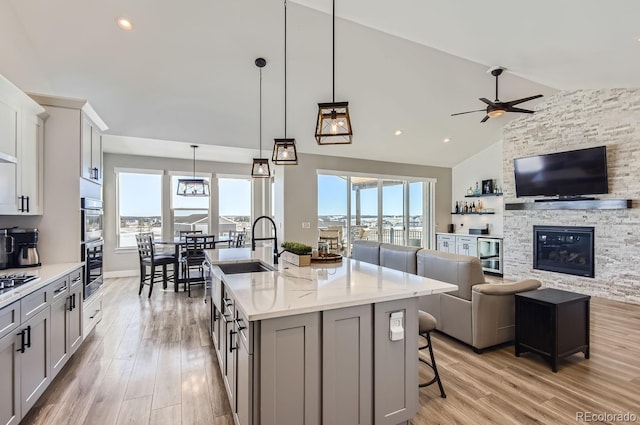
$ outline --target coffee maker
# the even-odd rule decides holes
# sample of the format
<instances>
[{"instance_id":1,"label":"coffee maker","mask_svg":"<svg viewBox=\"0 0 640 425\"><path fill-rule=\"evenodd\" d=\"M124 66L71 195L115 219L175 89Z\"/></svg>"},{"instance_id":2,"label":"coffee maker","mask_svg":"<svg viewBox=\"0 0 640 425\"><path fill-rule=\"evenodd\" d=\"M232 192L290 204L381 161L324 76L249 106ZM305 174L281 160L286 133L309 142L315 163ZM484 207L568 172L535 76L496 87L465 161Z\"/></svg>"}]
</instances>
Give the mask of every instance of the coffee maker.
<instances>
[{"instance_id":1,"label":"coffee maker","mask_svg":"<svg viewBox=\"0 0 640 425\"><path fill-rule=\"evenodd\" d=\"M8 229L8 233L14 240L14 248L13 252L9 257L9 268L30 267L36 267L41 265L37 247L38 237L38 229L30 228L16 228Z\"/></svg>"}]
</instances>

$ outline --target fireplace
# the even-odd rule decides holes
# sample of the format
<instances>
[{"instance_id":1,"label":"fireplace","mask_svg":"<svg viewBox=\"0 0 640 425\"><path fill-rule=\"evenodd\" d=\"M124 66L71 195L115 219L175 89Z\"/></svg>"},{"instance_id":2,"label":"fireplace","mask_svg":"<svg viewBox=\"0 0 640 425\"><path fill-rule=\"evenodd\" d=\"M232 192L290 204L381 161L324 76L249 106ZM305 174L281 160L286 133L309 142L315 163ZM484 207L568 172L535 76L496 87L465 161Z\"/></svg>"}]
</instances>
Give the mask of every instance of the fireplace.
<instances>
[{"instance_id":1,"label":"fireplace","mask_svg":"<svg viewBox=\"0 0 640 425\"><path fill-rule=\"evenodd\" d=\"M534 235L533 260L533 268L536 269L594 278L594 227L533 226Z\"/></svg>"}]
</instances>

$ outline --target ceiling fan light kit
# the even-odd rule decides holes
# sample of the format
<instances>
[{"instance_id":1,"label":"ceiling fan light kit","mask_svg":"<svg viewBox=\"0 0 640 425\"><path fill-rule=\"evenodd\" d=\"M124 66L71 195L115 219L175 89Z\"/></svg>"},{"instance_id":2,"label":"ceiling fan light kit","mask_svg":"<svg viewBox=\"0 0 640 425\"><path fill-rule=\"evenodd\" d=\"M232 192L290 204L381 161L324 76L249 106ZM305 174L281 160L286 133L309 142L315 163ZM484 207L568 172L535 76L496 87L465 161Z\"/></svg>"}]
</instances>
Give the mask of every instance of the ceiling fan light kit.
<instances>
[{"instance_id":1,"label":"ceiling fan light kit","mask_svg":"<svg viewBox=\"0 0 640 425\"><path fill-rule=\"evenodd\" d=\"M287 138L287 0L284 0L284 138L274 139L274 144L272 156L272 162L277 165L296 165L298 162L295 138Z\"/></svg>"},{"instance_id":2,"label":"ceiling fan light kit","mask_svg":"<svg viewBox=\"0 0 640 425\"><path fill-rule=\"evenodd\" d=\"M193 149L193 179L179 179L176 194L180 196L199 197L205 197L209 196L209 184L207 180L203 179L197 179L195 176L195 151L198 146L196 145L189 146Z\"/></svg>"},{"instance_id":3,"label":"ceiling fan light kit","mask_svg":"<svg viewBox=\"0 0 640 425\"><path fill-rule=\"evenodd\" d=\"M269 162L267 158L262 158L262 69L266 64L266 60L263 58L258 58L255 60L255 64L259 69L260 73L259 86L259 152L259 158L254 158L252 165L251 176L254 178L267 178L271 176L270 171Z\"/></svg>"},{"instance_id":4,"label":"ceiling fan light kit","mask_svg":"<svg viewBox=\"0 0 640 425\"><path fill-rule=\"evenodd\" d=\"M486 109L482 109L451 114L453 116L477 112L485 112L485 117L481 120L481 124L485 122L490 118L499 118L507 112L527 113L531 115L535 111L516 107L514 106L543 96L541 94L515 100L506 102L500 102L498 95L498 81L499 77L506 68L498 66L490 69L489 71L495 78L495 101L491 101L485 98L480 98L478 99L487 105Z\"/></svg>"},{"instance_id":5,"label":"ceiling fan light kit","mask_svg":"<svg viewBox=\"0 0 640 425\"><path fill-rule=\"evenodd\" d=\"M353 135L348 105L348 102L335 102L335 0L332 1L332 65L333 69L332 80L333 98L331 103L318 103L318 111L315 135L318 145L341 144L351 144Z\"/></svg>"}]
</instances>

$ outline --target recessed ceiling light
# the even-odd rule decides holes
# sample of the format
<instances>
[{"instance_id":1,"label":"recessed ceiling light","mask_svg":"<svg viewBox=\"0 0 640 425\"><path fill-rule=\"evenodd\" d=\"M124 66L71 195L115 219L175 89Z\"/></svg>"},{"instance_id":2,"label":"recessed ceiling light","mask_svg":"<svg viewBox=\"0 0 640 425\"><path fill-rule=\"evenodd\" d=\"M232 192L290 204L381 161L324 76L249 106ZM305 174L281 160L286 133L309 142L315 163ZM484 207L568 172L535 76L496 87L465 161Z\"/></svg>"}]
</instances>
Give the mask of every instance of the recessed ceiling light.
<instances>
[{"instance_id":1,"label":"recessed ceiling light","mask_svg":"<svg viewBox=\"0 0 640 425\"><path fill-rule=\"evenodd\" d=\"M443 141L443 143L448 143L452 140L449 138L445 138Z\"/></svg>"},{"instance_id":2,"label":"recessed ceiling light","mask_svg":"<svg viewBox=\"0 0 640 425\"><path fill-rule=\"evenodd\" d=\"M134 29L133 23L132 22L129 18L121 17L116 21L119 28L126 31L130 31Z\"/></svg>"},{"instance_id":3,"label":"recessed ceiling light","mask_svg":"<svg viewBox=\"0 0 640 425\"><path fill-rule=\"evenodd\" d=\"M394 136L399 136L403 134L403 130L396 130L394 134L396 135Z\"/></svg>"}]
</instances>

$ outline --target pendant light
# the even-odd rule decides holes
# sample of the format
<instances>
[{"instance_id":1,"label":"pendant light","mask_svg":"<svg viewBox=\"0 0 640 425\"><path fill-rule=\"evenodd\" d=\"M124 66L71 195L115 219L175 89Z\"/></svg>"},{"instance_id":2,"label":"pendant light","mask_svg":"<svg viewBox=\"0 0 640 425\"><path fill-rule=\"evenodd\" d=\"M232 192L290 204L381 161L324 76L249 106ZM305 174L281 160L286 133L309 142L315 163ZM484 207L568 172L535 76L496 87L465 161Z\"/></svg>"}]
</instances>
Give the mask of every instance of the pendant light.
<instances>
[{"instance_id":1,"label":"pendant light","mask_svg":"<svg viewBox=\"0 0 640 425\"><path fill-rule=\"evenodd\" d=\"M274 145L272 157L272 162L277 165L297 165L297 154L295 140L294 138L287 138L287 0L284 0L284 138L274 139Z\"/></svg>"},{"instance_id":2,"label":"pendant light","mask_svg":"<svg viewBox=\"0 0 640 425\"><path fill-rule=\"evenodd\" d=\"M262 158L262 69L266 64L266 60L263 58L256 58L255 63L260 70L259 99L259 145L259 158L254 158L253 161L251 174L253 178L266 178L270 177L270 171L268 158Z\"/></svg>"},{"instance_id":3,"label":"pendant light","mask_svg":"<svg viewBox=\"0 0 640 425\"><path fill-rule=\"evenodd\" d=\"M195 176L195 152L198 145L193 145L189 146L193 149L193 179L178 179L177 195L183 196L196 197L205 197L209 196L209 183L204 179L197 179Z\"/></svg>"},{"instance_id":4,"label":"pendant light","mask_svg":"<svg viewBox=\"0 0 640 425\"><path fill-rule=\"evenodd\" d=\"M318 103L319 108L315 135L318 145L339 144L350 144L352 141L352 130L348 106L348 102L335 102L335 0L333 0L333 19L332 23L333 27L332 39L333 43L332 48L332 58L333 72L332 76L333 92L333 98L331 103Z\"/></svg>"}]
</instances>

